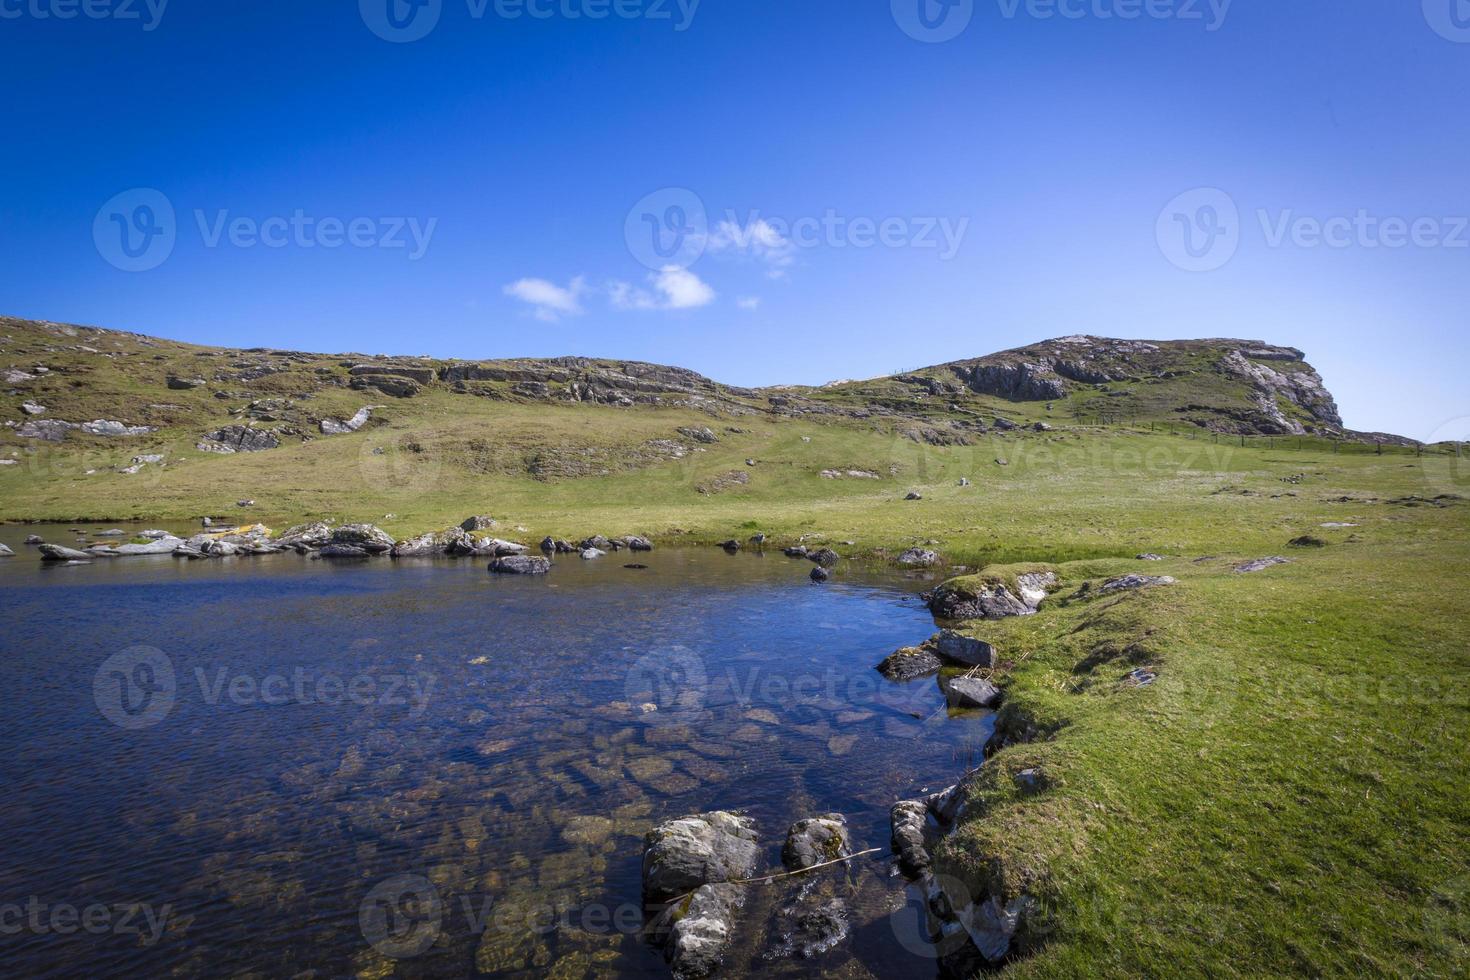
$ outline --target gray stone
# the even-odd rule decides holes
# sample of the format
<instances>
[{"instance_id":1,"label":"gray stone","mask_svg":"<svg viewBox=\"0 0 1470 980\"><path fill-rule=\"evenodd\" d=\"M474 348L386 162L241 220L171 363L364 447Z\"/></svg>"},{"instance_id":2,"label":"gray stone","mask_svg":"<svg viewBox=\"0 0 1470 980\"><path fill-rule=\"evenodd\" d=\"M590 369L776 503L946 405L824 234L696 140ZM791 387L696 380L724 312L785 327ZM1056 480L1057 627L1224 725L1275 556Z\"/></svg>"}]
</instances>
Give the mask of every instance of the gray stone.
<instances>
[{"instance_id":1,"label":"gray stone","mask_svg":"<svg viewBox=\"0 0 1470 980\"><path fill-rule=\"evenodd\" d=\"M486 515L470 516L459 525L465 532L473 532L494 529L498 523L495 519Z\"/></svg>"},{"instance_id":2,"label":"gray stone","mask_svg":"<svg viewBox=\"0 0 1470 980\"><path fill-rule=\"evenodd\" d=\"M655 921L654 937L663 941L665 957L676 980L695 980L715 974L723 961L735 929L735 915L745 902L745 886L726 883L712 883L698 887L686 902L665 909Z\"/></svg>"},{"instance_id":3,"label":"gray stone","mask_svg":"<svg viewBox=\"0 0 1470 980\"><path fill-rule=\"evenodd\" d=\"M1247 573L1256 572L1277 565L1290 563L1290 560L1279 556L1273 556L1249 561L1235 565L1234 571L1241 573Z\"/></svg>"},{"instance_id":4,"label":"gray stone","mask_svg":"<svg viewBox=\"0 0 1470 980\"><path fill-rule=\"evenodd\" d=\"M900 565L926 567L939 564L942 560L940 555L935 551L916 547L904 551L897 560Z\"/></svg>"},{"instance_id":5,"label":"gray stone","mask_svg":"<svg viewBox=\"0 0 1470 980\"><path fill-rule=\"evenodd\" d=\"M317 521L309 523L294 525L281 534L277 540L279 544L289 547L318 548L328 543L332 536L332 528L327 522Z\"/></svg>"},{"instance_id":6,"label":"gray stone","mask_svg":"<svg viewBox=\"0 0 1470 980\"><path fill-rule=\"evenodd\" d=\"M357 431L363 427L371 417L371 408L365 407L356 412L350 419L344 421L331 418L322 419L319 424L322 434L331 435L349 434Z\"/></svg>"},{"instance_id":7,"label":"gray stone","mask_svg":"<svg viewBox=\"0 0 1470 980\"><path fill-rule=\"evenodd\" d=\"M975 677L960 676L941 683L947 700L951 706L966 708L992 708L1001 700L1001 692L994 684L987 680Z\"/></svg>"},{"instance_id":8,"label":"gray stone","mask_svg":"<svg viewBox=\"0 0 1470 980\"><path fill-rule=\"evenodd\" d=\"M123 544L116 549L119 555L126 556L156 555L173 553L175 549L184 543L182 539L168 535L163 537L153 539L147 544L135 543Z\"/></svg>"},{"instance_id":9,"label":"gray stone","mask_svg":"<svg viewBox=\"0 0 1470 980\"><path fill-rule=\"evenodd\" d=\"M322 558L329 559L364 559L370 557L370 553L361 546L349 544L329 544L322 547L317 554Z\"/></svg>"},{"instance_id":10,"label":"gray stone","mask_svg":"<svg viewBox=\"0 0 1470 980\"><path fill-rule=\"evenodd\" d=\"M654 547L650 540L645 537L633 535L622 537L621 542L632 551L652 551Z\"/></svg>"},{"instance_id":11,"label":"gray stone","mask_svg":"<svg viewBox=\"0 0 1470 980\"><path fill-rule=\"evenodd\" d=\"M51 562L89 560L92 556L85 552L53 544L41 543L39 547L43 562Z\"/></svg>"},{"instance_id":12,"label":"gray stone","mask_svg":"<svg viewBox=\"0 0 1470 980\"><path fill-rule=\"evenodd\" d=\"M926 643L920 646L901 648L888 656L875 668L884 676L893 681L907 681L934 674L942 669L943 662L932 643Z\"/></svg>"},{"instance_id":13,"label":"gray stone","mask_svg":"<svg viewBox=\"0 0 1470 980\"><path fill-rule=\"evenodd\" d=\"M8 546L0 542L0 557L10 557L14 556L13 550Z\"/></svg>"},{"instance_id":14,"label":"gray stone","mask_svg":"<svg viewBox=\"0 0 1470 980\"><path fill-rule=\"evenodd\" d=\"M929 815L928 807L923 800L906 800L895 804L890 811L893 850L899 858L900 864L905 873L911 876L918 876L928 871L932 863L924 835Z\"/></svg>"},{"instance_id":15,"label":"gray stone","mask_svg":"<svg viewBox=\"0 0 1470 980\"><path fill-rule=\"evenodd\" d=\"M923 499L921 494L916 491L911 491L906 494L904 499L908 501L917 501Z\"/></svg>"},{"instance_id":16,"label":"gray stone","mask_svg":"<svg viewBox=\"0 0 1470 980\"><path fill-rule=\"evenodd\" d=\"M45 414L48 408L32 401L26 401L22 403L22 411L28 415L37 416Z\"/></svg>"},{"instance_id":17,"label":"gray stone","mask_svg":"<svg viewBox=\"0 0 1470 980\"><path fill-rule=\"evenodd\" d=\"M280 441L274 433L267 430L257 429L244 425L236 424L223 427L206 434L204 439L195 446L202 451L224 454L265 451L279 447Z\"/></svg>"},{"instance_id":18,"label":"gray stone","mask_svg":"<svg viewBox=\"0 0 1470 980\"><path fill-rule=\"evenodd\" d=\"M1163 556L1151 553L1143 553L1136 556L1136 560L1149 561L1161 561L1165 560Z\"/></svg>"},{"instance_id":19,"label":"gray stone","mask_svg":"<svg viewBox=\"0 0 1470 980\"><path fill-rule=\"evenodd\" d=\"M605 556L607 552L594 548L589 548L581 551L580 556L583 560L594 560Z\"/></svg>"},{"instance_id":20,"label":"gray stone","mask_svg":"<svg viewBox=\"0 0 1470 980\"><path fill-rule=\"evenodd\" d=\"M823 548L807 552L805 557L824 568L831 568L840 560L841 556L836 552L829 548Z\"/></svg>"},{"instance_id":21,"label":"gray stone","mask_svg":"<svg viewBox=\"0 0 1470 980\"><path fill-rule=\"evenodd\" d=\"M987 642L964 635L953 630L944 630L934 638L934 644L939 654L947 660L966 666L988 668L995 666L996 658L994 647Z\"/></svg>"},{"instance_id":22,"label":"gray stone","mask_svg":"<svg viewBox=\"0 0 1470 980\"><path fill-rule=\"evenodd\" d=\"M831 573L825 568L818 566L812 569L809 576L811 581L819 583L829 581Z\"/></svg>"},{"instance_id":23,"label":"gray stone","mask_svg":"<svg viewBox=\"0 0 1470 980\"><path fill-rule=\"evenodd\" d=\"M192 390L198 388L204 387L207 383L205 379L199 378L188 379L171 376L167 378L167 387L172 390Z\"/></svg>"}]
</instances>

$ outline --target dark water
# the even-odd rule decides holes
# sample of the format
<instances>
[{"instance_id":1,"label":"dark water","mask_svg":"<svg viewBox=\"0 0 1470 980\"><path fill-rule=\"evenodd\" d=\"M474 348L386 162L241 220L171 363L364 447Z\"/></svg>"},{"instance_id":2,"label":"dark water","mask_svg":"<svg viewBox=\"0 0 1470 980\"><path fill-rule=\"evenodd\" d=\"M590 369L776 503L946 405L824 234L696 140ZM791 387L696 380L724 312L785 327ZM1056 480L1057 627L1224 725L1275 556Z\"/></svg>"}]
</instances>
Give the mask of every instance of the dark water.
<instances>
[{"instance_id":1,"label":"dark water","mask_svg":"<svg viewBox=\"0 0 1470 980\"><path fill-rule=\"evenodd\" d=\"M289 555L190 563L166 557L101 560L89 566L44 568L20 541L32 529L59 543L75 543L65 528L0 528L18 557L0 560L0 768L0 950L9 976L668 976L660 955L639 939L641 835L662 819L715 808L744 808L759 822L771 872L792 821L835 810L848 816L857 848L882 847L849 871L850 939L817 959L770 957L769 911L790 882L755 887L726 975L934 976L934 967L912 938L914 915L887 853L891 803L952 782L977 755L991 720L979 714L949 716L933 679L897 688L871 670L884 654L933 631L916 593L924 583L851 571L827 587L807 583L808 564L780 557L669 550L637 557L651 568L626 570L627 556L561 560L547 579L492 577L481 560L331 564ZM382 932L384 896L428 949L406 951Z\"/></svg>"}]
</instances>

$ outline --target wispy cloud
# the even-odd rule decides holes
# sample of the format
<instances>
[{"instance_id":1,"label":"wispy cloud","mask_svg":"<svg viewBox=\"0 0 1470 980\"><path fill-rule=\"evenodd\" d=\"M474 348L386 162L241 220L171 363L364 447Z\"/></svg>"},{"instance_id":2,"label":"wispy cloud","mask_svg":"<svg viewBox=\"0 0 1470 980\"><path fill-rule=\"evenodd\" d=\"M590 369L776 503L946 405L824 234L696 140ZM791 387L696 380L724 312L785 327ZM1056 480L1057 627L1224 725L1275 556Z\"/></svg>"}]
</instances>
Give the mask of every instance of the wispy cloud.
<instances>
[{"instance_id":1,"label":"wispy cloud","mask_svg":"<svg viewBox=\"0 0 1470 980\"><path fill-rule=\"evenodd\" d=\"M736 304L740 309L748 311L755 311L760 307L761 301L760 297L750 296L746 297L741 297L737 299Z\"/></svg>"},{"instance_id":2,"label":"wispy cloud","mask_svg":"<svg viewBox=\"0 0 1470 980\"><path fill-rule=\"evenodd\" d=\"M712 253L725 253L748 257L765 265L768 277L775 279L785 278L788 270L795 262L795 245L786 235L765 219L750 215L744 225L729 219L721 221L710 234L707 246Z\"/></svg>"},{"instance_id":3,"label":"wispy cloud","mask_svg":"<svg viewBox=\"0 0 1470 980\"><path fill-rule=\"evenodd\" d=\"M614 308L622 310L674 310L698 308L712 303L716 296L715 291L690 270L676 266L667 266L648 277L653 290L642 289L625 282L615 281L608 284L610 301Z\"/></svg>"},{"instance_id":4,"label":"wispy cloud","mask_svg":"<svg viewBox=\"0 0 1470 980\"><path fill-rule=\"evenodd\" d=\"M555 322L563 316L579 315L583 312L580 297L586 290L585 280L580 276L571 280L565 288L548 280L539 278L523 278L504 287L504 293L532 306L537 319L547 322Z\"/></svg>"}]
</instances>

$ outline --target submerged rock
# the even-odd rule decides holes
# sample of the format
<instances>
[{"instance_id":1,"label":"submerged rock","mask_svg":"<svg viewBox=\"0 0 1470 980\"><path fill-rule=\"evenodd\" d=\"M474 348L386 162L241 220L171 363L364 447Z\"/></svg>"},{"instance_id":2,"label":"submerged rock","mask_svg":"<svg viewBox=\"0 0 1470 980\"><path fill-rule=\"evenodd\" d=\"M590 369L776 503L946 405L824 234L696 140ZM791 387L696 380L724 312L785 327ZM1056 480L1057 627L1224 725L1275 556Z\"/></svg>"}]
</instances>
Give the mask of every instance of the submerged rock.
<instances>
[{"instance_id":1,"label":"submerged rock","mask_svg":"<svg viewBox=\"0 0 1470 980\"><path fill-rule=\"evenodd\" d=\"M925 801L907 800L895 804L890 811L892 846L905 873L911 876L918 876L928 871L932 864L925 837L925 829L928 822L929 811Z\"/></svg>"},{"instance_id":2,"label":"submerged rock","mask_svg":"<svg viewBox=\"0 0 1470 980\"><path fill-rule=\"evenodd\" d=\"M653 928L654 941L663 943L665 957L676 980L695 980L713 975L721 965L735 929L735 915L745 902L745 886L725 883L714 883L700 886L686 899L663 910L655 920Z\"/></svg>"}]
</instances>

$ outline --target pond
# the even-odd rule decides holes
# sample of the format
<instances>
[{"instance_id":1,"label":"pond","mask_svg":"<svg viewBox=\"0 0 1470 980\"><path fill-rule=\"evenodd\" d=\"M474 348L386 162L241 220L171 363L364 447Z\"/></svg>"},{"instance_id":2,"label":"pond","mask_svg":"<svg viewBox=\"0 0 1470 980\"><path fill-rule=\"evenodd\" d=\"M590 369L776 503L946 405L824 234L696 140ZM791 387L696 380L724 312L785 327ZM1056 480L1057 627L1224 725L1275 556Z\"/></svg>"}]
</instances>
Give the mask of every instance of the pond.
<instances>
[{"instance_id":1,"label":"pond","mask_svg":"<svg viewBox=\"0 0 1470 980\"><path fill-rule=\"evenodd\" d=\"M826 586L808 582L809 563L768 554L675 549L589 561L562 557L547 578L492 577L481 560L313 561L294 554L195 562L159 557L101 560L88 566L42 567L25 534L74 545L67 527L2 528L0 536L18 555L0 561L0 686L5 802L0 811L0 942L10 974L32 976L220 975L668 977L661 953L640 937L642 835L662 820L719 808L745 810L760 827L766 873L781 871L780 849L792 821L834 811L846 815L857 849L881 849L852 863L845 881L851 935L814 958L782 953L769 910L782 883L758 887L723 975L933 976L937 969L916 940L916 901L892 866L888 812L893 802L947 786L978 760L992 721L986 713L950 713L934 678L895 686L872 669L887 653L933 632L919 580L851 567ZM428 891L415 897L423 949L405 949L375 933L372 903L405 882Z\"/></svg>"}]
</instances>

